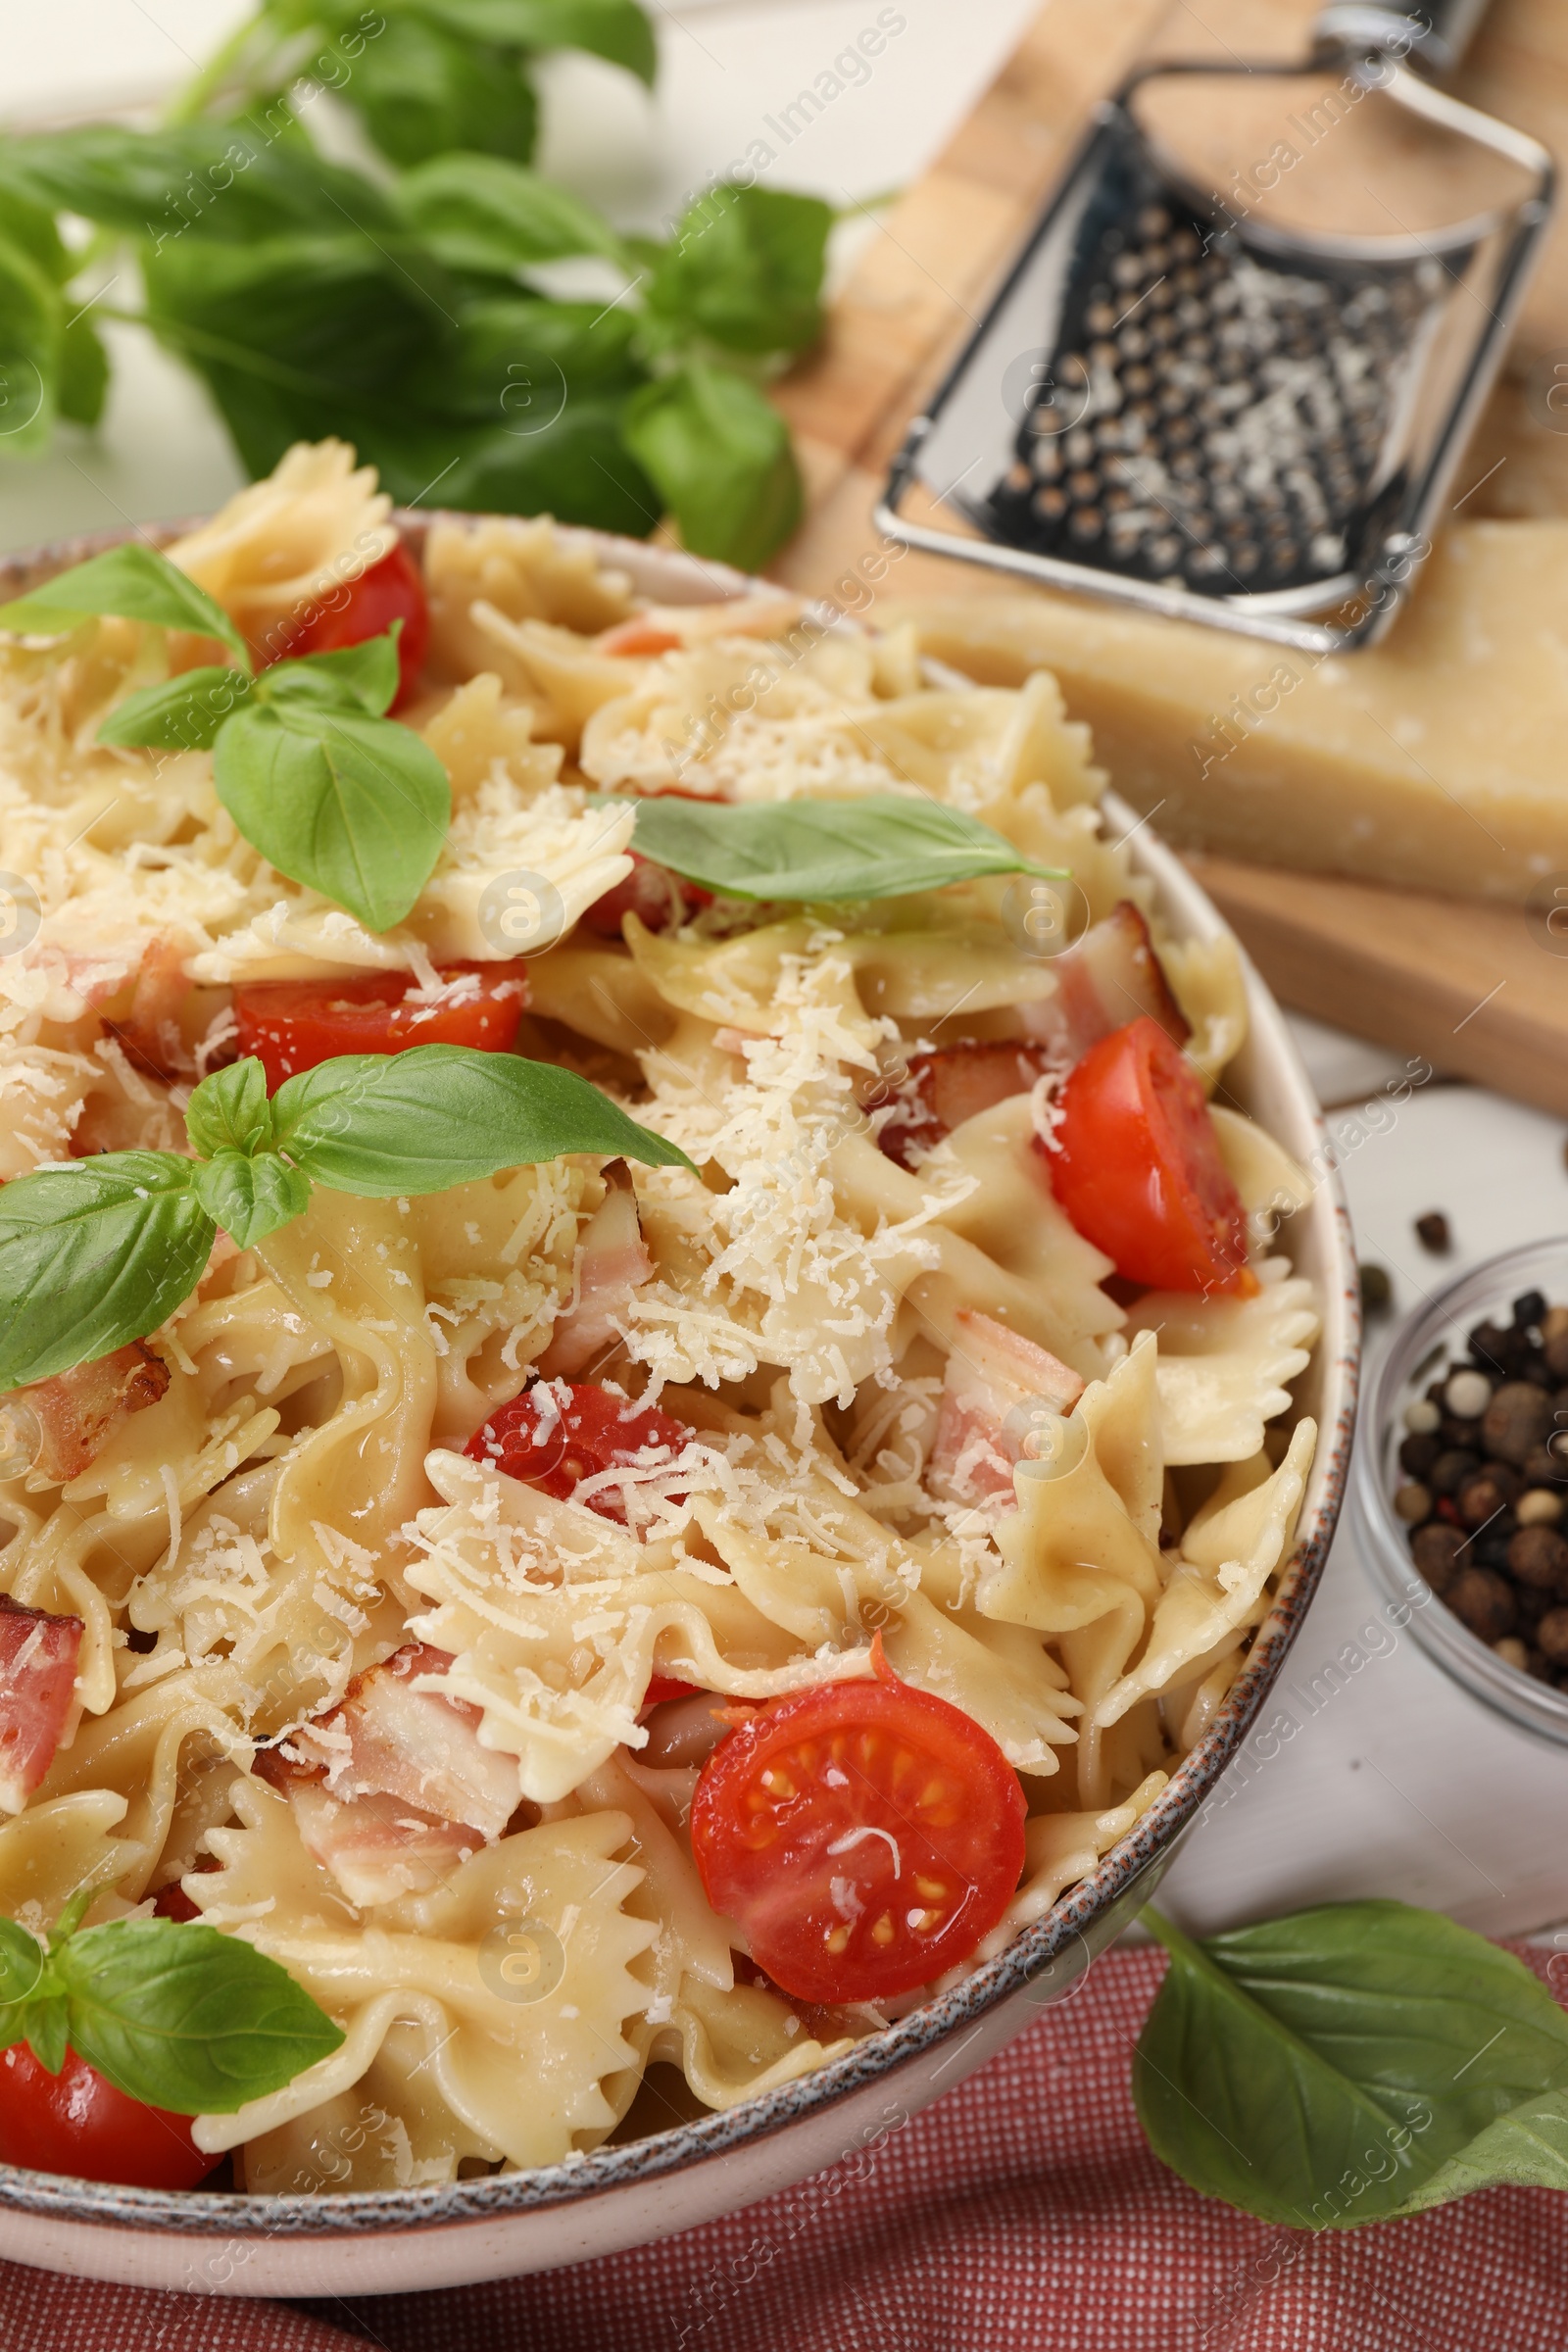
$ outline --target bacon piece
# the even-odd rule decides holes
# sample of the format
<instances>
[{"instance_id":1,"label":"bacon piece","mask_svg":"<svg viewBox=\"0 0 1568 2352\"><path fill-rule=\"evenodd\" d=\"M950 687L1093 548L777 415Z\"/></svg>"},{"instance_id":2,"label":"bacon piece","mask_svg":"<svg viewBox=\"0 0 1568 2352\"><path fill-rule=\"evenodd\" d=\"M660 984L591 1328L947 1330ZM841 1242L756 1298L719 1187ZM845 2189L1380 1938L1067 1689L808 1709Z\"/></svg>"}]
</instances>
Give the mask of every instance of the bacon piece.
<instances>
[{"instance_id":1,"label":"bacon piece","mask_svg":"<svg viewBox=\"0 0 1568 2352\"><path fill-rule=\"evenodd\" d=\"M0 1406L0 1428L19 1446L30 1441L34 1448L30 1467L34 1475L52 1484L64 1484L83 1473L125 1419L158 1401L170 1385L170 1368L141 1342L134 1342L102 1358L15 1391Z\"/></svg>"},{"instance_id":2,"label":"bacon piece","mask_svg":"<svg viewBox=\"0 0 1568 2352\"><path fill-rule=\"evenodd\" d=\"M1001 1102L1031 1089L1054 1063L1049 1046L1010 1039L999 1042L965 1042L951 1048L918 1053L909 1057L909 1081L902 1088L894 1111L877 1137L884 1152L905 1168L912 1168L916 1152L928 1150L954 1129Z\"/></svg>"},{"instance_id":3,"label":"bacon piece","mask_svg":"<svg viewBox=\"0 0 1568 2352\"><path fill-rule=\"evenodd\" d=\"M1192 1030L1168 987L1142 911L1125 900L1052 963L1058 987L1052 998L1020 1009L1029 1037L1045 1042L1056 1066L1071 1067L1099 1040L1148 1013L1179 1047L1186 1045Z\"/></svg>"},{"instance_id":4,"label":"bacon piece","mask_svg":"<svg viewBox=\"0 0 1568 2352\"><path fill-rule=\"evenodd\" d=\"M0 1594L0 1812L21 1814L47 1772L73 1714L83 1621L75 1617L49 1614Z\"/></svg>"},{"instance_id":5,"label":"bacon piece","mask_svg":"<svg viewBox=\"0 0 1568 2352\"><path fill-rule=\"evenodd\" d=\"M1032 1087L1047 1071L1067 1071L1100 1039L1147 1012L1181 1046L1192 1032L1166 983L1143 914L1131 902L1123 902L1052 963L1057 987L1052 998L1019 1009L1026 1037L1003 1042L966 1042L910 1055L908 1079L879 1136L882 1151L904 1167L911 1167L917 1152L928 1150L967 1119Z\"/></svg>"},{"instance_id":6,"label":"bacon piece","mask_svg":"<svg viewBox=\"0 0 1568 2352\"><path fill-rule=\"evenodd\" d=\"M653 1263L643 1240L635 1196L628 1187L612 1188L580 1236L576 1300L556 1322L550 1346L536 1368L545 1379L574 1376L618 1343L617 1319L623 1319L637 1289L653 1277Z\"/></svg>"},{"instance_id":7,"label":"bacon piece","mask_svg":"<svg viewBox=\"0 0 1568 2352\"><path fill-rule=\"evenodd\" d=\"M359 1906L436 1885L458 1862L504 1834L520 1801L516 1760L478 1742L479 1709L466 1700L414 1689L416 1678L443 1675L453 1662L449 1652L413 1642L355 1678L340 1705L297 1732L284 1749L264 1750L257 1760L256 1773L290 1798L304 1844Z\"/></svg>"},{"instance_id":8,"label":"bacon piece","mask_svg":"<svg viewBox=\"0 0 1568 2352\"><path fill-rule=\"evenodd\" d=\"M1013 1498L1012 1469L1027 1451L1043 1414L1068 1413L1084 1391L1084 1381L1051 1352L978 1310L957 1310L957 1336L948 1359L930 1467L958 1498L977 1503L1003 1497L1010 1508Z\"/></svg>"}]
</instances>

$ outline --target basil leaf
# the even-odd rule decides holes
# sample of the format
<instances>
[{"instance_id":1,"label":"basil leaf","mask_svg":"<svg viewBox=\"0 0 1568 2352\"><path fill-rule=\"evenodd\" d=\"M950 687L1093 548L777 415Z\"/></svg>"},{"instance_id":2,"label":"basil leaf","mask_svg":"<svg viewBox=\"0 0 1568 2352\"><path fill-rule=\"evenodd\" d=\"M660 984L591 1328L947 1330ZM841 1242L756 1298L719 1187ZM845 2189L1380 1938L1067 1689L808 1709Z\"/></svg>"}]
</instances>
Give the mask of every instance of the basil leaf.
<instances>
[{"instance_id":1,"label":"basil leaf","mask_svg":"<svg viewBox=\"0 0 1568 2352\"><path fill-rule=\"evenodd\" d=\"M252 1247L302 1214L310 1206L311 1187L308 1178L273 1152L249 1153L226 1148L196 1168L193 1190L209 1217L242 1249Z\"/></svg>"},{"instance_id":2,"label":"basil leaf","mask_svg":"<svg viewBox=\"0 0 1568 2352\"><path fill-rule=\"evenodd\" d=\"M257 682L258 702L290 702L356 714L362 711L377 717L384 713L396 696L400 680L398 643L404 624L399 618L390 632L335 651L278 662L263 672Z\"/></svg>"},{"instance_id":3,"label":"basil leaf","mask_svg":"<svg viewBox=\"0 0 1568 2352\"><path fill-rule=\"evenodd\" d=\"M109 358L92 319L84 311L66 318L62 331L58 402L61 417L90 428L100 421L109 387Z\"/></svg>"},{"instance_id":4,"label":"basil leaf","mask_svg":"<svg viewBox=\"0 0 1568 2352\"><path fill-rule=\"evenodd\" d=\"M51 2074L58 2075L66 2064L70 2035L70 2016L67 2001L58 1995L45 1992L24 2005L24 2039L41 2065Z\"/></svg>"},{"instance_id":5,"label":"basil leaf","mask_svg":"<svg viewBox=\"0 0 1568 2352\"><path fill-rule=\"evenodd\" d=\"M623 442L626 396L620 389L568 396L555 419L520 433L509 422L477 427L387 421L383 416L362 412L352 422L361 461L376 465L383 489L402 501L414 500L443 467L450 467L439 488L442 505L478 513L552 514L556 518L645 538L661 519L660 496ZM491 410L502 407L501 396L515 379L497 373ZM542 398L552 379L547 371L523 387ZM348 430L350 420L338 411L335 429ZM323 412L318 429L329 428Z\"/></svg>"},{"instance_id":6,"label":"basil leaf","mask_svg":"<svg viewBox=\"0 0 1568 2352\"><path fill-rule=\"evenodd\" d=\"M1482 2130L1461 2151L1440 2167L1399 2208L1401 2215L1422 2211L1488 2186L1514 2185L1568 2189L1568 2092L1559 2089L1540 2092Z\"/></svg>"},{"instance_id":7,"label":"basil leaf","mask_svg":"<svg viewBox=\"0 0 1568 2352\"><path fill-rule=\"evenodd\" d=\"M376 235L396 226L396 214L379 188L363 174L328 161L306 141L278 128L279 108L266 122L193 122L144 130L102 122L0 141L0 186L52 213L68 211L134 238L184 246L227 241L242 246L290 228L312 228L339 203Z\"/></svg>"},{"instance_id":8,"label":"basil leaf","mask_svg":"<svg viewBox=\"0 0 1568 2352\"><path fill-rule=\"evenodd\" d=\"M117 705L98 728L98 741L122 746L203 751L212 749L220 730L253 686L246 671L214 665L194 668L157 685L135 692Z\"/></svg>"},{"instance_id":9,"label":"basil leaf","mask_svg":"<svg viewBox=\"0 0 1568 2352\"><path fill-rule=\"evenodd\" d=\"M806 350L819 338L822 324L821 296L827 238L833 222L833 208L815 197L722 182L705 191L688 209L669 243L662 249L648 292L649 309L681 328L730 350L757 356Z\"/></svg>"},{"instance_id":10,"label":"basil leaf","mask_svg":"<svg viewBox=\"0 0 1568 2352\"><path fill-rule=\"evenodd\" d=\"M396 165L407 168L453 149L525 158L532 152L537 128L537 103L518 57L500 48L457 37L423 12L387 15L383 31L366 45L342 90L343 100L360 114L376 146Z\"/></svg>"},{"instance_id":11,"label":"basil leaf","mask_svg":"<svg viewBox=\"0 0 1568 2352\"><path fill-rule=\"evenodd\" d=\"M59 293L49 274L29 251L0 224L0 451L19 458L34 454L46 445L53 428L57 407L62 351L63 316Z\"/></svg>"},{"instance_id":12,"label":"basil leaf","mask_svg":"<svg viewBox=\"0 0 1568 2352\"><path fill-rule=\"evenodd\" d=\"M785 420L754 384L729 370L694 361L671 375L648 385L628 402L623 429L626 445L646 471L678 525L683 545L692 553L723 561L756 571L792 534L804 514L804 494Z\"/></svg>"},{"instance_id":13,"label":"basil leaf","mask_svg":"<svg viewBox=\"0 0 1568 2352\"><path fill-rule=\"evenodd\" d=\"M205 1268L216 1228L194 1195L192 1163L165 1152L120 1152L18 1178L0 1188L0 1392L101 1357L152 1331L189 1295Z\"/></svg>"},{"instance_id":14,"label":"basil leaf","mask_svg":"<svg viewBox=\"0 0 1568 2352\"><path fill-rule=\"evenodd\" d=\"M114 615L214 638L228 646L246 667L250 659L243 640L225 612L205 591L157 550L139 541L129 541L69 569L19 599L0 607L0 628L30 633L62 633L88 615Z\"/></svg>"},{"instance_id":15,"label":"basil leaf","mask_svg":"<svg viewBox=\"0 0 1568 2352\"><path fill-rule=\"evenodd\" d=\"M371 932L386 931L408 914L439 858L451 812L450 784L438 758L412 730L379 718L333 713L278 702L243 710L222 729L215 749L215 781L220 798L246 838L277 870L345 907Z\"/></svg>"},{"instance_id":16,"label":"basil leaf","mask_svg":"<svg viewBox=\"0 0 1568 2352\"><path fill-rule=\"evenodd\" d=\"M411 398L448 417L492 427L517 451L542 434L559 454L564 434L570 441L569 419L587 395L627 394L649 380L637 349L639 322L633 311L597 304L552 303L519 293L496 293L463 308L456 336L407 380ZM442 487L442 502L449 500L451 480L467 471L462 460ZM613 438L609 443L623 474L629 463ZM453 446L459 449L479 445L477 436L462 436ZM618 413L612 412L610 434L618 430ZM644 498L653 501L651 487L642 480Z\"/></svg>"},{"instance_id":17,"label":"basil leaf","mask_svg":"<svg viewBox=\"0 0 1568 2352\"><path fill-rule=\"evenodd\" d=\"M0 2007L20 2007L43 1986L47 1956L35 1937L18 1923L0 1916Z\"/></svg>"},{"instance_id":18,"label":"basil leaf","mask_svg":"<svg viewBox=\"0 0 1568 2352\"><path fill-rule=\"evenodd\" d=\"M929 799L883 795L844 801L802 800L759 805L707 804L654 796L638 803L633 844L641 855L705 887L730 897L818 904L895 898L989 874L1052 872L1027 860L1004 836L960 811Z\"/></svg>"},{"instance_id":19,"label":"basil leaf","mask_svg":"<svg viewBox=\"0 0 1568 2352\"><path fill-rule=\"evenodd\" d=\"M1151 1910L1143 1916L1171 1952L1170 1966L1138 2044L1132 2082L1140 2120L1153 2151L1192 2186L1270 2222L1289 2227L1344 2227L1392 2215L1502 2115L1568 2079L1568 2020L1522 1963L1440 1915L1390 1901L1329 1904L1195 1944Z\"/></svg>"},{"instance_id":20,"label":"basil leaf","mask_svg":"<svg viewBox=\"0 0 1568 2352\"><path fill-rule=\"evenodd\" d=\"M249 1154L271 1148L275 1127L268 1099L264 1066L258 1057L248 1056L207 1076L194 1089L185 1111L186 1133L195 1152L210 1159L220 1152L228 1148Z\"/></svg>"},{"instance_id":21,"label":"basil leaf","mask_svg":"<svg viewBox=\"0 0 1568 2352\"><path fill-rule=\"evenodd\" d=\"M79 1932L66 1943L55 1962L69 2007L71 2046L126 2095L180 2114L226 2114L279 2087L340 2046L344 2034L282 1967L242 1940L201 1924L129 1919Z\"/></svg>"},{"instance_id":22,"label":"basil leaf","mask_svg":"<svg viewBox=\"0 0 1568 2352\"><path fill-rule=\"evenodd\" d=\"M402 175L396 198L411 225L450 269L510 276L527 266L578 255L600 255L619 265L626 259L622 240L602 217L573 194L521 166L498 156L469 153L441 154Z\"/></svg>"},{"instance_id":23,"label":"basil leaf","mask_svg":"<svg viewBox=\"0 0 1568 2352\"><path fill-rule=\"evenodd\" d=\"M369 1199L435 1193L508 1169L580 1152L628 1157L654 1166L692 1164L676 1147L640 1126L588 1082L563 1069L504 1054L435 1044L386 1055L342 1055L285 1081L271 1100L279 1144L314 1182Z\"/></svg>"},{"instance_id":24,"label":"basil leaf","mask_svg":"<svg viewBox=\"0 0 1568 2352\"><path fill-rule=\"evenodd\" d=\"M533 49L575 48L625 67L652 87L657 74L657 53L651 24L634 0L419 0L423 10L468 37Z\"/></svg>"}]
</instances>

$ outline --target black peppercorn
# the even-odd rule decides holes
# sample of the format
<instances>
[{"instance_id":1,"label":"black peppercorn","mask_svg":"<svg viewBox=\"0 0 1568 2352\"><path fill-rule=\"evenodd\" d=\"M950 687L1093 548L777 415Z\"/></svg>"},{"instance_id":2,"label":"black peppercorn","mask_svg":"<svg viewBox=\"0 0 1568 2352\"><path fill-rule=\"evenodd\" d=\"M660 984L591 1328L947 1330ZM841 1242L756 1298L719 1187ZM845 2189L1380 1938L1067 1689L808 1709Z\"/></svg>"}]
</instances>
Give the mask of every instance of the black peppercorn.
<instances>
[{"instance_id":1,"label":"black peppercorn","mask_svg":"<svg viewBox=\"0 0 1568 2352\"><path fill-rule=\"evenodd\" d=\"M1488 1453L1503 1462L1521 1466L1538 1446L1544 1444L1553 1428L1553 1400L1539 1388L1518 1380L1509 1380L1496 1390L1482 1418L1482 1440Z\"/></svg>"},{"instance_id":2,"label":"black peppercorn","mask_svg":"<svg viewBox=\"0 0 1568 2352\"><path fill-rule=\"evenodd\" d=\"M1461 1570L1444 1596L1447 1605L1480 1640L1491 1643L1513 1633L1518 1611L1512 1588L1500 1574L1482 1568L1468 1567ZM1568 1610L1563 1615L1565 1644L1563 1654L1568 1661ZM1550 1657L1553 1653L1544 1640L1540 1644ZM1550 1623L1553 1612L1542 1621L1544 1626Z\"/></svg>"},{"instance_id":3,"label":"black peppercorn","mask_svg":"<svg viewBox=\"0 0 1568 2352\"><path fill-rule=\"evenodd\" d=\"M1438 1436L1427 1434L1410 1434L1403 1439L1398 1450L1399 1465L1411 1478L1424 1481L1429 1471L1443 1449Z\"/></svg>"},{"instance_id":4,"label":"black peppercorn","mask_svg":"<svg viewBox=\"0 0 1568 2352\"><path fill-rule=\"evenodd\" d=\"M1510 1573L1519 1584L1540 1590L1557 1592L1568 1599L1568 1541L1552 1526L1540 1524L1519 1528L1509 1539L1507 1563Z\"/></svg>"},{"instance_id":5,"label":"black peppercorn","mask_svg":"<svg viewBox=\"0 0 1568 2352\"><path fill-rule=\"evenodd\" d=\"M1414 1220L1414 1229L1422 1246L1430 1254L1447 1254L1452 1245L1447 1217L1441 1211L1434 1210L1425 1213Z\"/></svg>"},{"instance_id":6,"label":"black peppercorn","mask_svg":"<svg viewBox=\"0 0 1568 2352\"><path fill-rule=\"evenodd\" d=\"M1424 1482L1437 1494L1454 1494L1481 1467L1480 1455L1473 1450L1449 1447L1444 1450L1433 1464Z\"/></svg>"},{"instance_id":7,"label":"black peppercorn","mask_svg":"<svg viewBox=\"0 0 1568 2352\"><path fill-rule=\"evenodd\" d=\"M1443 1595L1462 1565L1462 1548L1464 1540L1459 1530L1444 1522L1433 1521L1417 1529L1411 1537L1411 1551L1416 1568L1435 1592Z\"/></svg>"},{"instance_id":8,"label":"black peppercorn","mask_svg":"<svg viewBox=\"0 0 1568 2352\"><path fill-rule=\"evenodd\" d=\"M1547 1310L1547 1302L1544 1294L1537 1289L1518 1297L1513 1302L1513 1317L1516 1327L1528 1330L1538 1328Z\"/></svg>"}]
</instances>

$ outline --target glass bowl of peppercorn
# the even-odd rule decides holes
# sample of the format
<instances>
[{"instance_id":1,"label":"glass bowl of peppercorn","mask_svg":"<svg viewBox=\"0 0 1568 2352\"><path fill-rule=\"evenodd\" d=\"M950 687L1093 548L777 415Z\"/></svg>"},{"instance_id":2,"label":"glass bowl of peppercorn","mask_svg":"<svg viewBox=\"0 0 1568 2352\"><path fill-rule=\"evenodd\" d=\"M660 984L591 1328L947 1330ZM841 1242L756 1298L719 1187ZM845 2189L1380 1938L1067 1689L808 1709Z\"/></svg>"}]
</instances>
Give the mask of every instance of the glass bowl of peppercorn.
<instances>
[{"instance_id":1,"label":"glass bowl of peppercorn","mask_svg":"<svg viewBox=\"0 0 1568 2352\"><path fill-rule=\"evenodd\" d=\"M1355 1524L1368 1569L1427 1653L1478 1697L1522 1727L1568 1744L1568 1241L1567 1237L1523 1247L1479 1264L1438 1294L1394 1335L1377 1374L1353 1481Z\"/></svg>"}]
</instances>

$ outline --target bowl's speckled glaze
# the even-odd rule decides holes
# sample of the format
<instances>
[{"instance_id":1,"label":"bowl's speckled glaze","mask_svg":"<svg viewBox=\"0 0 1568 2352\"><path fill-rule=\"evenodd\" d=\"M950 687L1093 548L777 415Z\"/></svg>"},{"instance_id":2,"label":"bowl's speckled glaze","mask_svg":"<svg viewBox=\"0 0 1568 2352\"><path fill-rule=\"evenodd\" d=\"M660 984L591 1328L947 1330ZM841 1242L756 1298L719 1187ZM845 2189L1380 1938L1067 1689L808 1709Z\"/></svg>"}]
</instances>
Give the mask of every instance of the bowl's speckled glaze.
<instances>
[{"instance_id":1,"label":"bowl's speckled glaze","mask_svg":"<svg viewBox=\"0 0 1568 2352\"><path fill-rule=\"evenodd\" d=\"M1291 1221L1281 1244L1319 1288L1325 1326L1311 1365L1296 1385L1299 1409L1318 1418L1321 1434L1292 1558L1245 1666L1211 1728L1134 1830L1044 1917L969 1979L813 2074L726 2112L545 2169L403 2191L264 2197L136 2190L0 2167L0 2257L87 2277L201 2293L293 2296L415 2291L556 2267L673 2233L759 2199L838 2160L965 2078L1031 2022L1042 2005L1071 1994L1092 1962L1150 1898L1183 1836L1251 1726L1301 1624L1322 1571L1344 1494L1354 1417L1359 1346L1358 1287L1348 1218L1309 1083L1278 1008L1249 963L1249 1042L1226 1072L1225 1093L1322 1176L1309 1205ZM631 574L637 590L666 604L707 603L755 586L728 567L599 533L570 532ZM1176 936L1211 938L1225 926L1179 860L1111 795L1104 808ZM0 561L0 596L10 597L126 534L111 534ZM428 518L401 514L398 525L417 552ZM142 536L164 545L181 526L149 526Z\"/></svg>"}]
</instances>

